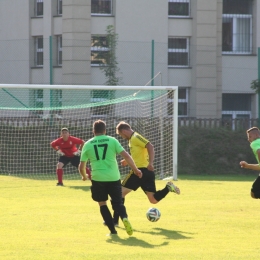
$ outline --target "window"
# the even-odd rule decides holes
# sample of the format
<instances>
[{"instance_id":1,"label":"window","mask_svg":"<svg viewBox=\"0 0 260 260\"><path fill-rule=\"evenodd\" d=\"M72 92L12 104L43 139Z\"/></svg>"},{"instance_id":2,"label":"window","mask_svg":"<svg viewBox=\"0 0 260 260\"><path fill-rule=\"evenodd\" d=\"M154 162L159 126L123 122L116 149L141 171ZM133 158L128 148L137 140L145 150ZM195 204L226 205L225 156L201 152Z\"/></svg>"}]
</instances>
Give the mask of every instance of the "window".
<instances>
[{"instance_id":1,"label":"window","mask_svg":"<svg viewBox=\"0 0 260 260\"><path fill-rule=\"evenodd\" d=\"M107 64L108 57L109 51L107 44L106 36L92 36L91 43L91 65L94 66L98 66Z\"/></svg>"},{"instance_id":2,"label":"window","mask_svg":"<svg viewBox=\"0 0 260 260\"><path fill-rule=\"evenodd\" d=\"M190 15L190 0L168 0L168 16L173 17L189 17Z\"/></svg>"},{"instance_id":3,"label":"window","mask_svg":"<svg viewBox=\"0 0 260 260\"><path fill-rule=\"evenodd\" d=\"M185 67L189 66L189 39L187 38L169 38L168 41L168 66L171 67Z\"/></svg>"},{"instance_id":4,"label":"window","mask_svg":"<svg viewBox=\"0 0 260 260\"><path fill-rule=\"evenodd\" d=\"M179 88L178 91L178 116L188 116L188 89L186 88ZM174 99L173 95L174 91L169 91L168 94L167 101L168 101L167 105L168 111L168 115L172 115L173 113L173 105Z\"/></svg>"},{"instance_id":5,"label":"window","mask_svg":"<svg viewBox=\"0 0 260 260\"><path fill-rule=\"evenodd\" d=\"M57 6L57 13L58 15L62 15L62 0L56 0L58 1Z\"/></svg>"},{"instance_id":6,"label":"window","mask_svg":"<svg viewBox=\"0 0 260 260\"><path fill-rule=\"evenodd\" d=\"M61 66L62 64L62 36L57 36L57 62L58 66Z\"/></svg>"},{"instance_id":7,"label":"window","mask_svg":"<svg viewBox=\"0 0 260 260\"><path fill-rule=\"evenodd\" d=\"M43 65L43 37L35 37L35 65L39 67L42 67Z\"/></svg>"},{"instance_id":8,"label":"window","mask_svg":"<svg viewBox=\"0 0 260 260\"><path fill-rule=\"evenodd\" d=\"M230 54L252 54L252 9L253 5L252 0L223 0L222 31L222 49L223 53Z\"/></svg>"},{"instance_id":9,"label":"window","mask_svg":"<svg viewBox=\"0 0 260 260\"><path fill-rule=\"evenodd\" d=\"M223 125L228 126L234 130L239 128L238 127L248 128L250 127L250 123L249 119L251 118L251 102L252 95L250 94L222 94L222 121ZM234 120L237 119L241 119L237 121Z\"/></svg>"},{"instance_id":10,"label":"window","mask_svg":"<svg viewBox=\"0 0 260 260\"><path fill-rule=\"evenodd\" d=\"M91 14L100 15L112 15L112 0L91 0Z\"/></svg>"},{"instance_id":11,"label":"window","mask_svg":"<svg viewBox=\"0 0 260 260\"><path fill-rule=\"evenodd\" d=\"M91 95L91 102L94 103L100 102L100 105L91 107L91 113L93 117L97 117L110 115L113 114L114 109L114 105L112 104L106 104L109 103L109 100L114 99L115 93L115 91L113 90L92 90Z\"/></svg>"},{"instance_id":12,"label":"window","mask_svg":"<svg viewBox=\"0 0 260 260\"><path fill-rule=\"evenodd\" d=\"M43 16L43 0L35 0L35 15L38 16Z\"/></svg>"}]
</instances>

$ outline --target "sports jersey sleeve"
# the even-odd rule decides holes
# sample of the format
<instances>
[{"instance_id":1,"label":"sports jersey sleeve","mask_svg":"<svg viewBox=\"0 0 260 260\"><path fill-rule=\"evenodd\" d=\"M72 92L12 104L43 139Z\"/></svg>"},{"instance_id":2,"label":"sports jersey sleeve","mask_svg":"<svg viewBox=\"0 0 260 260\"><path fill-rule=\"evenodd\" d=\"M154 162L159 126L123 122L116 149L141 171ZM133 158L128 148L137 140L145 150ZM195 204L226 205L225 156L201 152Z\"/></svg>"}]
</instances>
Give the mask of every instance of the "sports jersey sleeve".
<instances>
[{"instance_id":1,"label":"sports jersey sleeve","mask_svg":"<svg viewBox=\"0 0 260 260\"><path fill-rule=\"evenodd\" d=\"M260 149L260 140L258 139L254 141L250 144L250 145L253 152L255 156L258 163L259 165L260 163L260 161L259 160L257 151Z\"/></svg>"},{"instance_id":2,"label":"sports jersey sleeve","mask_svg":"<svg viewBox=\"0 0 260 260\"><path fill-rule=\"evenodd\" d=\"M116 150L117 154L119 154L125 150L116 138L115 140L114 138Z\"/></svg>"},{"instance_id":3,"label":"sports jersey sleeve","mask_svg":"<svg viewBox=\"0 0 260 260\"><path fill-rule=\"evenodd\" d=\"M148 140L139 134L137 133L135 133L135 138L132 139L132 144L135 145L142 147L146 147L147 143L149 143L149 140Z\"/></svg>"},{"instance_id":4,"label":"sports jersey sleeve","mask_svg":"<svg viewBox=\"0 0 260 260\"><path fill-rule=\"evenodd\" d=\"M51 146L55 149L56 147L57 149L59 145L59 141L61 140L58 139L54 140L52 143L51 141Z\"/></svg>"},{"instance_id":5,"label":"sports jersey sleeve","mask_svg":"<svg viewBox=\"0 0 260 260\"><path fill-rule=\"evenodd\" d=\"M70 136L70 137L74 144L80 145L84 143L85 142L81 139L73 136Z\"/></svg>"},{"instance_id":6,"label":"sports jersey sleeve","mask_svg":"<svg viewBox=\"0 0 260 260\"><path fill-rule=\"evenodd\" d=\"M87 148L88 142L84 144L82 150L80 158L80 161L85 162L89 161L88 160L88 157L86 152Z\"/></svg>"}]
</instances>

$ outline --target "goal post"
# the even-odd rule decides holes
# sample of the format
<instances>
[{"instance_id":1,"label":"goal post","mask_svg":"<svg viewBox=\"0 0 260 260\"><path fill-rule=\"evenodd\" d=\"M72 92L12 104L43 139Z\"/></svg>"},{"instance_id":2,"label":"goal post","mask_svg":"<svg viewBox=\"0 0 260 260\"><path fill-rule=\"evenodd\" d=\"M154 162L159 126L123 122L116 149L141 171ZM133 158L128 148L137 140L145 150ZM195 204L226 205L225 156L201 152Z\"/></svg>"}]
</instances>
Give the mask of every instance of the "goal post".
<instances>
[{"instance_id":1,"label":"goal post","mask_svg":"<svg viewBox=\"0 0 260 260\"><path fill-rule=\"evenodd\" d=\"M50 142L59 137L61 128L65 127L69 128L70 134L86 141L93 137L92 128L93 122L98 119L104 120L107 125L107 134L116 137L129 153L128 143L116 134L115 127L121 120L129 123L133 129L149 140L155 148L155 155L154 166L157 179L172 178L177 181L178 143L178 86L118 86L84 85L52 85L22 84L0 84L0 174L31 178L56 179L56 166L58 158L54 151L50 146ZM76 168L69 165L64 168L64 179L79 178ZM129 167L120 167L121 176L129 173Z\"/></svg>"}]
</instances>

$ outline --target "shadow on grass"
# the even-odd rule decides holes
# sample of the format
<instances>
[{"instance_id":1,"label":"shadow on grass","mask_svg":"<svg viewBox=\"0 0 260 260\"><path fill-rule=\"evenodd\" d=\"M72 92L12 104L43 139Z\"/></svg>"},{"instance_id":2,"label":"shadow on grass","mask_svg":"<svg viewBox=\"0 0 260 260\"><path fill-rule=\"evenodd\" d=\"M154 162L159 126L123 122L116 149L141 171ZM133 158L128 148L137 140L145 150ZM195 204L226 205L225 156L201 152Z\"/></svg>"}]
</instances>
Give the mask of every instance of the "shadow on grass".
<instances>
[{"instance_id":1,"label":"shadow on grass","mask_svg":"<svg viewBox=\"0 0 260 260\"><path fill-rule=\"evenodd\" d=\"M148 234L152 236L164 236L166 240L173 240L188 239L192 239L191 235L193 234L191 233L183 232L181 231L171 230L160 228L154 228L153 230L149 231L134 231L134 232L133 236L129 237L130 238L124 239L120 238L120 236L111 236L109 240L106 241L109 243L120 244L124 245L133 246L137 246L145 248L153 248L157 247L168 246L169 242L170 241L165 241L162 243L158 245L153 244L139 238L135 237L135 234L138 233ZM124 228L119 228L122 229Z\"/></svg>"},{"instance_id":2,"label":"shadow on grass","mask_svg":"<svg viewBox=\"0 0 260 260\"><path fill-rule=\"evenodd\" d=\"M90 191L90 187L88 186L65 186L72 189L87 191Z\"/></svg>"}]
</instances>

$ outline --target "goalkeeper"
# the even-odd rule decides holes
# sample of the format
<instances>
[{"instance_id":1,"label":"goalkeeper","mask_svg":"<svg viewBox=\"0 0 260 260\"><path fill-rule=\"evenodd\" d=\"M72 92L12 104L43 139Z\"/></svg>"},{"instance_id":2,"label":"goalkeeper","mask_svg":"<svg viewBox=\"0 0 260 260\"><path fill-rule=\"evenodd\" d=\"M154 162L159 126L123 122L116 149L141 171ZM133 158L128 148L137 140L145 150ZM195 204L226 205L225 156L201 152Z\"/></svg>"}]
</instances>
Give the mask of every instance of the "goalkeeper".
<instances>
[{"instance_id":1,"label":"goalkeeper","mask_svg":"<svg viewBox=\"0 0 260 260\"><path fill-rule=\"evenodd\" d=\"M58 181L57 186L63 186L63 167L70 163L77 168L78 168L80 161L81 148L82 148L85 142L85 141L79 138L70 135L68 128L62 128L61 131L61 137L58 138L52 142L51 143L51 147L56 151L59 156L59 159L57 165L56 172ZM90 170L86 167L86 171L88 175L88 178L91 179L91 175Z\"/></svg>"}]
</instances>

